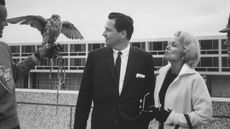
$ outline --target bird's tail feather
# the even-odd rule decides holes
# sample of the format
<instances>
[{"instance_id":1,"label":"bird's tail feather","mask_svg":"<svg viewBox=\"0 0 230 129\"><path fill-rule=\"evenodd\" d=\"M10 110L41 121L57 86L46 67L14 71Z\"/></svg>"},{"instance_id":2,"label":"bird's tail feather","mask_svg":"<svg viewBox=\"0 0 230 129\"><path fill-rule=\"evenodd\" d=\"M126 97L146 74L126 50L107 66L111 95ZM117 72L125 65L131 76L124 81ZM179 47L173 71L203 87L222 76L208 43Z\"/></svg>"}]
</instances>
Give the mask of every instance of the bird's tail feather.
<instances>
[{"instance_id":1,"label":"bird's tail feather","mask_svg":"<svg viewBox=\"0 0 230 129\"><path fill-rule=\"evenodd\" d=\"M8 17L7 22L12 24L16 24L25 20L24 17L18 17L14 18L9 18Z\"/></svg>"}]
</instances>

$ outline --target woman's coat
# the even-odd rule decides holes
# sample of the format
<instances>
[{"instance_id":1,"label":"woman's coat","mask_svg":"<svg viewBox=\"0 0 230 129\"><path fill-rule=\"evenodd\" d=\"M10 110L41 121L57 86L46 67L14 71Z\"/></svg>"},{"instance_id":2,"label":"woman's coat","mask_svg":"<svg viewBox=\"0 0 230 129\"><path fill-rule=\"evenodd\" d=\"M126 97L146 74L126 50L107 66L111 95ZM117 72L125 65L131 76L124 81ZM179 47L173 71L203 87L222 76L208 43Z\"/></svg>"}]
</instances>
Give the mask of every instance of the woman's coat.
<instances>
[{"instance_id":1,"label":"woman's coat","mask_svg":"<svg viewBox=\"0 0 230 129\"><path fill-rule=\"evenodd\" d=\"M184 113L188 114L190 118L193 127L198 129L202 127L202 125L207 123L211 121L213 112L212 109L212 105L210 95L207 88L205 81L200 75L200 74L193 69L192 69L186 64L184 64L180 72L173 82L170 85L166 93L165 98L165 109L171 109L172 111L167 119L165 123L164 129L174 129L175 125L179 125L184 128L188 128L187 122L184 116ZM159 70L159 74L156 79L156 83L154 95L155 105L155 107L161 107L160 101L159 98L159 92L161 88L165 78L168 71L171 67L171 66L170 62L169 64L163 67ZM158 125L159 125L158 121L154 120L150 123L150 129L158 129Z\"/></svg>"}]
</instances>

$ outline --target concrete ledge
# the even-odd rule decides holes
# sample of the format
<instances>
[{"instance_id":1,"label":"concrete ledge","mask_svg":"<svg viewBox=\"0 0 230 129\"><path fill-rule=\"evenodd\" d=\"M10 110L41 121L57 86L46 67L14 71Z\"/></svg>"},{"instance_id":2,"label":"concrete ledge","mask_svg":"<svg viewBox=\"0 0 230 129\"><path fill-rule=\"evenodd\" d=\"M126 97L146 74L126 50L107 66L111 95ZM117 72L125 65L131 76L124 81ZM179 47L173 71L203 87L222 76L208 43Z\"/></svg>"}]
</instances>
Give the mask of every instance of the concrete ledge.
<instances>
[{"instance_id":1,"label":"concrete ledge","mask_svg":"<svg viewBox=\"0 0 230 129\"><path fill-rule=\"evenodd\" d=\"M73 125L75 110L76 103L78 94L78 91L59 91L58 102L58 108L57 105L57 90L48 90L20 89L16 89L16 97L18 105L18 112L20 124L22 129L72 129ZM230 98L212 98L213 106L214 113L213 114L214 119L209 124L205 125L204 129L230 129ZM88 121L88 125L87 129L90 129L90 118Z\"/></svg>"},{"instance_id":2,"label":"concrete ledge","mask_svg":"<svg viewBox=\"0 0 230 129\"><path fill-rule=\"evenodd\" d=\"M55 90L45 90L23 89L17 89L16 92L16 97L18 105L18 113L19 117L20 125L22 129L72 129L73 127L73 123L75 108L78 92L76 91L59 91L58 102L58 107L57 104L57 91Z\"/></svg>"},{"instance_id":3,"label":"concrete ledge","mask_svg":"<svg viewBox=\"0 0 230 129\"><path fill-rule=\"evenodd\" d=\"M57 102L57 97L58 99L58 103L61 105L75 106L76 104L77 99L78 91L66 91L60 90L59 92L59 96L57 96L57 91L55 90L43 90L25 89L17 89L16 92L17 94L16 99L17 97L17 102L22 103L31 103L44 104L48 104L48 105L52 104L56 104Z\"/></svg>"}]
</instances>

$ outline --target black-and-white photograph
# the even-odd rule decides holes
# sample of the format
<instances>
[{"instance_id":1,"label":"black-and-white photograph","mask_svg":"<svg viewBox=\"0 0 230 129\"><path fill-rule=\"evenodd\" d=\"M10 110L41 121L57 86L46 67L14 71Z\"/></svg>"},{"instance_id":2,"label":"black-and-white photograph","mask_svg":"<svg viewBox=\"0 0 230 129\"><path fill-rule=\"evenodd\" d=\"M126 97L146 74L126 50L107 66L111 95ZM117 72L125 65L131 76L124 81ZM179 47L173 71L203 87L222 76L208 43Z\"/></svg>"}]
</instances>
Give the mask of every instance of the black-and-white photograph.
<instances>
[{"instance_id":1,"label":"black-and-white photograph","mask_svg":"<svg viewBox=\"0 0 230 129\"><path fill-rule=\"evenodd\" d=\"M141 0L43 0L0 0L0 125L0 129L230 129L230 0Z\"/></svg>"}]
</instances>

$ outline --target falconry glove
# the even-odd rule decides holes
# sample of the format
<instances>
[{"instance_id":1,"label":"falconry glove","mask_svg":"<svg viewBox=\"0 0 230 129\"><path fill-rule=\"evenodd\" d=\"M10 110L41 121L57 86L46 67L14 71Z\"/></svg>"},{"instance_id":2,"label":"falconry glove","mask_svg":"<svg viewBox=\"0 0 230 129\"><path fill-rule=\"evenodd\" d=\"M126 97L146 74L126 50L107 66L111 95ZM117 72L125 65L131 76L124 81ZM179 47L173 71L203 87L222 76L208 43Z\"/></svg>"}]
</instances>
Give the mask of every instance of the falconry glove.
<instances>
[{"instance_id":1,"label":"falconry glove","mask_svg":"<svg viewBox=\"0 0 230 129\"><path fill-rule=\"evenodd\" d=\"M53 58L57 57L59 51L61 51L61 45L59 44L54 44L50 46L47 46L43 45L39 48L38 49L34 54L39 60L46 58Z\"/></svg>"}]
</instances>

